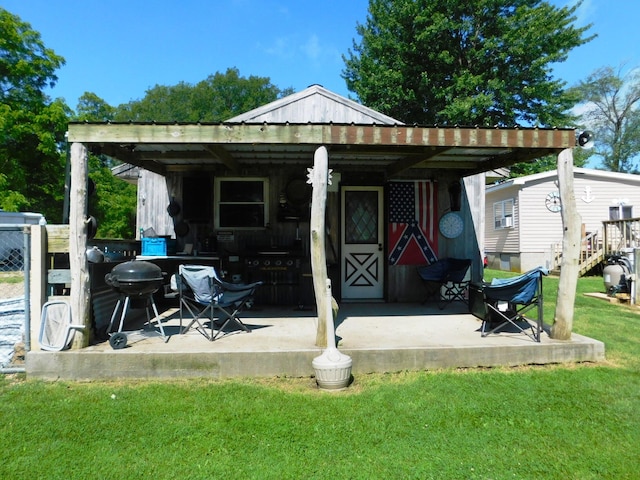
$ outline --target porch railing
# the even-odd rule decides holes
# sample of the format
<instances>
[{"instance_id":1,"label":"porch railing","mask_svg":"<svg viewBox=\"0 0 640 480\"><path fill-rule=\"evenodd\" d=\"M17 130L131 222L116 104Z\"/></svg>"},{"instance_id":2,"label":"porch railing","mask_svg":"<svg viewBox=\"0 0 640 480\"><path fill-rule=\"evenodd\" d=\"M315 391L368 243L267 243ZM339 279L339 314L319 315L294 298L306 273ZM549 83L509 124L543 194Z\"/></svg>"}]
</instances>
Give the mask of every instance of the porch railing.
<instances>
[{"instance_id":1,"label":"porch railing","mask_svg":"<svg viewBox=\"0 0 640 480\"><path fill-rule=\"evenodd\" d=\"M627 219L603 221L605 255L618 254L622 254L631 249L640 247L640 218L631 218Z\"/></svg>"},{"instance_id":2,"label":"porch railing","mask_svg":"<svg viewBox=\"0 0 640 480\"><path fill-rule=\"evenodd\" d=\"M581 248L578 263L580 276L584 275L603 262L605 258L605 251L602 240L602 236L597 232L591 232L583 237L581 241ZM551 271L559 271L562 260L562 243L553 243L552 248Z\"/></svg>"}]
</instances>

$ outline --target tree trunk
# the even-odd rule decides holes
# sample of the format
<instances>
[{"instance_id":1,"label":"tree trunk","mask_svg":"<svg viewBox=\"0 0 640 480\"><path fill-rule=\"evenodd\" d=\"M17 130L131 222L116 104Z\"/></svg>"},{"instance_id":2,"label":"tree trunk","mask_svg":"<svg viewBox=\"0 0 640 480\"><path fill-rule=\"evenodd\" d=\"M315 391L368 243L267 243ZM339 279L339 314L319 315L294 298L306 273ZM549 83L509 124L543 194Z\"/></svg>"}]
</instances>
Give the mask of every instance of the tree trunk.
<instances>
[{"instance_id":1,"label":"tree trunk","mask_svg":"<svg viewBox=\"0 0 640 480\"><path fill-rule=\"evenodd\" d=\"M88 153L86 147L80 143L73 143L71 147L71 180L69 249L71 277L71 290L70 299L73 324L80 324L85 326L84 330L78 330L74 336L72 348L83 348L89 345L91 325L89 302L90 283L86 253L87 243L87 211L88 199L87 195L88 173Z\"/></svg>"},{"instance_id":2,"label":"tree trunk","mask_svg":"<svg viewBox=\"0 0 640 480\"><path fill-rule=\"evenodd\" d=\"M561 268L554 322L551 328L550 336L555 339L562 340L567 340L571 338L576 290L578 280L581 226L581 217L578 215L574 191L573 162L572 149L566 149L559 154L557 163L559 191L562 207L561 212L563 228L562 255Z\"/></svg>"},{"instance_id":3,"label":"tree trunk","mask_svg":"<svg viewBox=\"0 0 640 480\"><path fill-rule=\"evenodd\" d=\"M310 230L310 244L312 275L318 316L316 343L318 347L327 347L326 329L327 301L325 294L327 276L325 241L325 215L327 194L328 172L328 154L325 146L317 148L314 155L314 166L310 178L313 188L311 209Z\"/></svg>"}]
</instances>

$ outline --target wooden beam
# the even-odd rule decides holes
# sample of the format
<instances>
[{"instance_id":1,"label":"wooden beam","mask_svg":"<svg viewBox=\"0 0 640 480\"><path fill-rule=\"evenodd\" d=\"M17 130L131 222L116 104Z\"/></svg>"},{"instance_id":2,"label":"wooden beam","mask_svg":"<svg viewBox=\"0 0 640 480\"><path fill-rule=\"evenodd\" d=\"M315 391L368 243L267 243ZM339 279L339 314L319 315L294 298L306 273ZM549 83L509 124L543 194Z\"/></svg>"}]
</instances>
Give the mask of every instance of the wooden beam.
<instances>
[{"instance_id":1,"label":"wooden beam","mask_svg":"<svg viewBox=\"0 0 640 480\"><path fill-rule=\"evenodd\" d=\"M551 338L561 340L567 340L571 338L579 265L579 258L581 243L581 218L577 210L574 189L573 160L572 149L566 149L558 157L557 164L559 192L562 206L561 212L563 231L561 267L554 321L550 331Z\"/></svg>"},{"instance_id":2,"label":"wooden beam","mask_svg":"<svg viewBox=\"0 0 640 480\"><path fill-rule=\"evenodd\" d=\"M204 145L204 148L218 159L233 172L239 172L240 168L239 164L233 157L224 147L220 145L211 144L209 145Z\"/></svg>"},{"instance_id":3,"label":"wooden beam","mask_svg":"<svg viewBox=\"0 0 640 480\"><path fill-rule=\"evenodd\" d=\"M72 315L72 323L84 325L85 329L76 332L73 342L73 348L83 348L89 345L91 326L90 306L89 301L90 282L86 252L87 245L88 189L88 150L82 143L72 143L71 148L71 178L69 247L70 269L73 273L71 280L71 286L70 303Z\"/></svg>"},{"instance_id":4,"label":"wooden beam","mask_svg":"<svg viewBox=\"0 0 640 480\"><path fill-rule=\"evenodd\" d=\"M470 127L462 128L374 125L314 124L174 124L105 124L71 123L69 127L69 142L131 144L145 143L154 144L302 144L315 145L422 146L484 148L554 149L558 151L575 146L575 129L511 129Z\"/></svg>"},{"instance_id":5,"label":"wooden beam","mask_svg":"<svg viewBox=\"0 0 640 480\"><path fill-rule=\"evenodd\" d=\"M101 147L101 153L108 156L115 158L121 161L135 165L160 175L166 175L166 167L162 164L156 161L142 158L131 150L121 145L110 144L106 144Z\"/></svg>"},{"instance_id":6,"label":"wooden beam","mask_svg":"<svg viewBox=\"0 0 640 480\"><path fill-rule=\"evenodd\" d=\"M428 152L425 152L424 156L416 156L406 157L392 164L387 167L387 176L391 177L400 173L410 168L415 167L424 163L428 163L428 160L449 149L445 147L441 147L439 148L430 148Z\"/></svg>"},{"instance_id":7,"label":"wooden beam","mask_svg":"<svg viewBox=\"0 0 640 480\"><path fill-rule=\"evenodd\" d=\"M558 153L553 149L524 149L500 154L490 157L483 161L473 163L475 163L474 167L470 173L480 173L511 166L517 163L528 162L544 157L544 156Z\"/></svg>"}]
</instances>

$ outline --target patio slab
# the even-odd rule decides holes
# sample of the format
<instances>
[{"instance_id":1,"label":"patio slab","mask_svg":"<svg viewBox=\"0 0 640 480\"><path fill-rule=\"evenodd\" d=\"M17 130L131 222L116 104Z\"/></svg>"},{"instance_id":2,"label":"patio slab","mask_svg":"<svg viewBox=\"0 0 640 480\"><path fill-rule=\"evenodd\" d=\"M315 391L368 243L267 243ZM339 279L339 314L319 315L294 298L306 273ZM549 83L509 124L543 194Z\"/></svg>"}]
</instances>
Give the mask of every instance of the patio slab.
<instances>
[{"instance_id":1,"label":"patio slab","mask_svg":"<svg viewBox=\"0 0 640 480\"><path fill-rule=\"evenodd\" d=\"M168 340L164 341L153 328L128 333L128 344L124 349L114 350L105 342L83 349L58 352L32 351L26 355L26 370L29 377L44 379L87 380L133 378L173 378L206 377L214 378L288 376L301 377L314 375L311 360L322 353L322 349L315 346L316 321L315 312L278 307L265 307L244 312L243 321L252 329L251 333L232 333L212 342L193 329L183 335L179 334L179 316L176 309L170 309L163 313ZM568 341L553 340L544 332L540 344L520 333L506 332L482 338L480 334L481 321L467 312L466 305L454 303L441 312L438 308L418 304L344 303L340 307L336 334L340 351L353 359L353 375L366 373L465 367L483 367L574 362L597 362L605 359L605 348L602 342L576 334Z\"/></svg>"}]
</instances>

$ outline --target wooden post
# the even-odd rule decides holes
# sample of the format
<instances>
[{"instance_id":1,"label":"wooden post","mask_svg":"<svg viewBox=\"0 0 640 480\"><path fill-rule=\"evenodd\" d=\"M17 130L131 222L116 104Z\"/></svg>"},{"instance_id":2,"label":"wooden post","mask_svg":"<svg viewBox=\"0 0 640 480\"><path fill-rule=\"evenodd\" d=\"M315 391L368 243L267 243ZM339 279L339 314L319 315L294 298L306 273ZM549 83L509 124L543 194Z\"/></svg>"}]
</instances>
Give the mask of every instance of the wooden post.
<instances>
[{"instance_id":1,"label":"wooden post","mask_svg":"<svg viewBox=\"0 0 640 480\"><path fill-rule=\"evenodd\" d=\"M69 249L71 277L71 284L70 299L73 324L80 324L85 326L84 330L78 330L74 337L72 348L83 348L89 346L90 332L90 313L89 298L90 282L86 255L88 226L87 222L88 204L87 186L88 182L88 151L82 143L72 143L71 148L71 183Z\"/></svg>"},{"instance_id":2,"label":"wooden post","mask_svg":"<svg viewBox=\"0 0 640 480\"><path fill-rule=\"evenodd\" d=\"M557 164L559 191L562 206L561 213L563 228L562 255L561 268L554 322L550 334L551 338L562 340L569 340L571 336L577 283L579 270L580 236L581 218L577 211L574 189L573 164L572 149L565 149L558 156Z\"/></svg>"},{"instance_id":3,"label":"wooden post","mask_svg":"<svg viewBox=\"0 0 640 480\"><path fill-rule=\"evenodd\" d=\"M309 182L313 186L310 225L310 247L312 274L318 317L316 341L316 347L327 347L326 328L327 300L324 294L328 277L326 263L325 236L325 218L328 176L328 154L327 149L323 146L316 149L314 156L314 166L309 175Z\"/></svg>"},{"instance_id":4,"label":"wooden post","mask_svg":"<svg viewBox=\"0 0 640 480\"><path fill-rule=\"evenodd\" d=\"M39 349L38 338L41 314L43 304L47 301L47 253L46 244L47 240L46 227L41 225L33 225L31 228L31 255L30 296L31 336L31 350Z\"/></svg>"}]
</instances>

